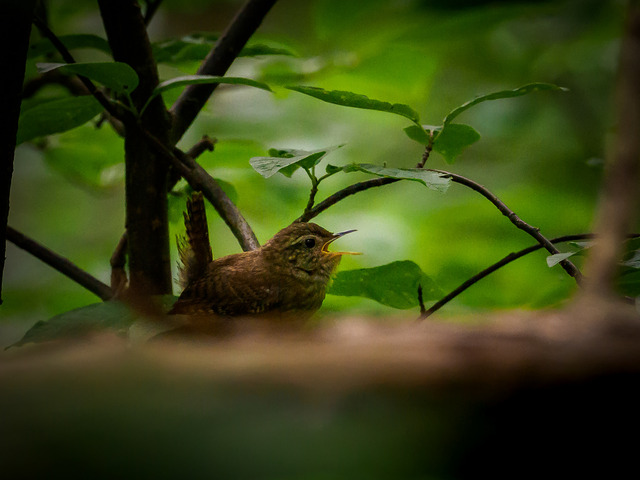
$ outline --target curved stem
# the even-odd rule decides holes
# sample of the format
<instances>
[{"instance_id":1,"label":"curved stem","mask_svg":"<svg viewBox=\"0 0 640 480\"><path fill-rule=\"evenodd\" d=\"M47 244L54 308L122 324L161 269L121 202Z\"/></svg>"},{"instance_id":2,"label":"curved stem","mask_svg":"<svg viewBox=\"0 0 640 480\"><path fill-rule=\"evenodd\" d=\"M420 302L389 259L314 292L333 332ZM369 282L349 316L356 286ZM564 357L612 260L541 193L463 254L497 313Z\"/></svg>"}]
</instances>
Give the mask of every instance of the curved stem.
<instances>
[{"instance_id":1,"label":"curved stem","mask_svg":"<svg viewBox=\"0 0 640 480\"><path fill-rule=\"evenodd\" d=\"M548 251L552 254L560 253L558 249L545 237L540 233L540 229L532 226L520 219L516 213L510 209L496 196L483 186L465 177L445 171L434 169L427 170L440 173L450 178L455 182L466 186L481 194L486 198L518 228L524 231L534 238ZM568 260L563 260L560 264L567 273L575 279L579 285L582 280L582 274L574 264Z\"/></svg>"},{"instance_id":2,"label":"curved stem","mask_svg":"<svg viewBox=\"0 0 640 480\"><path fill-rule=\"evenodd\" d=\"M341 200L356 193L372 188L397 182L399 179L384 177L381 177L354 184L339 191L328 197L309 210L304 212L299 218L294 221L298 222L307 222Z\"/></svg>"},{"instance_id":3,"label":"curved stem","mask_svg":"<svg viewBox=\"0 0 640 480\"><path fill-rule=\"evenodd\" d=\"M433 305L427 310L421 309L421 313L419 320L425 319L477 282L502 267L528 254L544 247L539 243L516 252L512 252L499 261L483 270L467 280L440 300ZM596 234L588 233L586 234L579 234L567 235L548 240L554 244L595 238ZM639 238L640 234L631 234L627 238Z\"/></svg>"}]
</instances>

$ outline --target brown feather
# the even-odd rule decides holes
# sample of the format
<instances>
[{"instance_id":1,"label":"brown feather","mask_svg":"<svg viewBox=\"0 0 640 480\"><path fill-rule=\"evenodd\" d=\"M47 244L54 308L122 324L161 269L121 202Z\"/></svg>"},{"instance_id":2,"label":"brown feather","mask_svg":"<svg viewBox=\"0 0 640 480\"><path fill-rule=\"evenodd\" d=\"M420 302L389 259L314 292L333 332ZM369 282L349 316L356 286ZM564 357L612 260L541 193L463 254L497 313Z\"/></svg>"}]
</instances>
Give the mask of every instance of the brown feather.
<instances>
[{"instance_id":1,"label":"brown feather","mask_svg":"<svg viewBox=\"0 0 640 480\"><path fill-rule=\"evenodd\" d=\"M202 276L208 264L213 260L208 231L208 226L203 196L201 192L195 192L187 202L187 212L184 213L184 217L186 232L186 237L178 237L178 252L180 261L179 270L179 283L184 288L191 283Z\"/></svg>"}]
</instances>

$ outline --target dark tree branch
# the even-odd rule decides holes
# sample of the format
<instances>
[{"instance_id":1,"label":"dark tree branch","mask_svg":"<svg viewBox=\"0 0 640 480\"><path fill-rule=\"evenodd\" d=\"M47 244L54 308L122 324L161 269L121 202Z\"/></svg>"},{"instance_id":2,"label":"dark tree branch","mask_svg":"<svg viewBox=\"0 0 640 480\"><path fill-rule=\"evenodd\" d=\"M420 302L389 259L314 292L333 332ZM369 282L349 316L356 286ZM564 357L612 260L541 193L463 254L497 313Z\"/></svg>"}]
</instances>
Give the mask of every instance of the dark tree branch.
<instances>
[{"instance_id":1,"label":"dark tree branch","mask_svg":"<svg viewBox=\"0 0 640 480\"><path fill-rule=\"evenodd\" d=\"M203 195L208 199L235 236L244 251L256 249L260 246L255 234L238 209L218 184L199 164L186 154L177 148L170 149L150 133L143 130L147 142L172 165L181 176L196 190L202 191Z\"/></svg>"},{"instance_id":2,"label":"dark tree branch","mask_svg":"<svg viewBox=\"0 0 640 480\"><path fill-rule=\"evenodd\" d=\"M249 39L259 27L262 21L277 0L248 0L218 40L197 71L198 74L207 75L223 76L227 71ZM217 86L216 84L208 85L191 85L187 87L173 105L171 111L174 115L174 123L171 137L174 144L178 141L189 127L205 104Z\"/></svg>"},{"instance_id":3,"label":"dark tree branch","mask_svg":"<svg viewBox=\"0 0 640 480\"><path fill-rule=\"evenodd\" d=\"M148 144L148 133L165 145L169 145L170 117L160 96L156 96L147 107L144 114L136 123L125 121L125 167L126 227L128 234L129 283L131 288L140 293L159 294L171 293L172 287L169 246L168 210L167 206L168 164L158 159L157 151ZM140 81L138 86L131 94L132 101L138 111L145 105L158 83L158 73L140 7L136 0L99 0L98 4L109 43L115 60L126 63L136 71Z\"/></svg>"},{"instance_id":4,"label":"dark tree branch","mask_svg":"<svg viewBox=\"0 0 640 480\"><path fill-rule=\"evenodd\" d=\"M183 176L192 187L196 190L202 191L203 195L207 198L230 229L244 251L254 250L261 247L253 231L243 216L235 205L229 198L219 185L200 165L177 149L173 149L176 155L169 157L172 162L174 158L181 160L179 162L187 167L182 173Z\"/></svg>"},{"instance_id":5,"label":"dark tree branch","mask_svg":"<svg viewBox=\"0 0 640 480\"><path fill-rule=\"evenodd\" d=\"M69 260L52 251L34 240L26 236L7 225L7 239L13 243L18 247L26 251L61 273L93 293L103 300L108 300L113 297L113 292L110 287L78 267Z\"/></svg>"},{"instance_id":6,"label":"dark tree branch","mask_svg":"<svg viewBox=\"0 0 640 480\"><path fill-rule=\"evenodd\" d=\"M627 22L620 52L617 88L617 137L608 157L603 188L594 226L601 239L591 252L585 265L588 280L583 298L593 298L612 297L614 280L618 272L617 264L622 252L622 244L625 234L631 230L634 221L637 217L638 201L638 184L640 180L640 1L629 1Z\"/></svg>"},{"instance_id":7,"label":"dark tree branch","mask_svg":"<svg viewBox=\"0 0 640 480\"><path fill-rule=\"evenodd\" d=\"M3 3L0 18L0 45L5 46L3 58L3 72L0 76L0 90L3 95L3 125L0 131L0 304L2 304L2 286L5 260L7 225L9 210L11 184L13 172L14 155L22 95L22 90L32 17L35 4L35 0L10 0Z\"/></svg>"},{"instance_id":8,"label":"dark tree branch","mask_svg":"<svg viewBox=\"0 0 640 480\"><path fill-rule=\"evenodd\" d=\"M198 157L206 151L214 151L215 145L218 141L216 139L212 139L205 135L202 139L195 144L186 152L186 156L190 158L195 161ZM182 176L175 168L171 169L169 183L168 187L168 191L171 191L175 186Z\"/></svg>"},{"instance_id":9,"label":"dark tree branch","mask_svg":"<svg viewBox=\"0 0 640 480\"><path fill-rule=\"evenodd\" d=\"M543 248L543 246L539 243L516 252L512 252L499 261L483 270L467 280L433 305L427 311L421 311L420 319L424 319L434 313L474 284L504 266L528 254ZM595 234L587 233L589 234L576 234L563 236L548 240L553 244L596 238ZM640 234L630 234L627 238L639 238Z\"/></svg>"}]
</instances>

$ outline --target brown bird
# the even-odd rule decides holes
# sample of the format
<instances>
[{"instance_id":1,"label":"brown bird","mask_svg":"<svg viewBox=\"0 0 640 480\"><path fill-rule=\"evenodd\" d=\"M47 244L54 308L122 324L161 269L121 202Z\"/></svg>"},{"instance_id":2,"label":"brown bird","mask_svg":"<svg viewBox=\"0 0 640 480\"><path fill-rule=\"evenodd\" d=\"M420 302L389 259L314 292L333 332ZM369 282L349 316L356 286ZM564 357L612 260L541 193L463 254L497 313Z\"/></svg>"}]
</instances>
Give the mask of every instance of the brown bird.
<instances>
[{"instance_id":1,"label":"brown bird","mask_svg":"<svg viewBox=\"0 0 640 480\"><path fill-rule=\"evenodd\" d=\"M179 248L182 261L181 278L186 287L169 314L232 316L252 316L268 314L294 316L304 318L309 316L321 306L332 275L344 254L351 254L355 252L332 252L327 249L333 241L354 230L334 234L313 223L294 223L280 231L264 245L256 250L235 254L212 260L207 234L206 247L202 237L208 230L202 228L204 209L202 197L195 195L189 203L185 220L188 240Z\"/></svg>"}]
</instances>

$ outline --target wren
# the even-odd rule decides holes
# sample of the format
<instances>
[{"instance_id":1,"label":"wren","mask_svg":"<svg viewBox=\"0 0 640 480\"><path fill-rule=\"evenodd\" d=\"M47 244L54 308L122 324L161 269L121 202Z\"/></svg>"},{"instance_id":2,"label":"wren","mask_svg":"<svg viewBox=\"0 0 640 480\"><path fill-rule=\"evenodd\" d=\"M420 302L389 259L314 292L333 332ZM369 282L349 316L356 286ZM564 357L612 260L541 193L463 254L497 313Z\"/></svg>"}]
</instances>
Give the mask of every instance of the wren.
<instances>
[{"instance_id":1,"label":"wren","mask_svg":"<svg viewBox=\"0 0 640 480\"><path fill-rule=\"evenodd\" d=\"M185 218L187 241L178 246L182 264L180 276L184 289L169 314L210 315L227 317L244 316L277 316L283 314L306 319L322 305L332 275L340 262L342 255L356 253L328 251L328 247L333 241L355 230L350 230L334 234L314 223L296 222L281 230L262 246L254 250L230 255L213 260L209 244L203 200L201 194L195 194L188 203Z\"/></svg>"}]
</instances>

